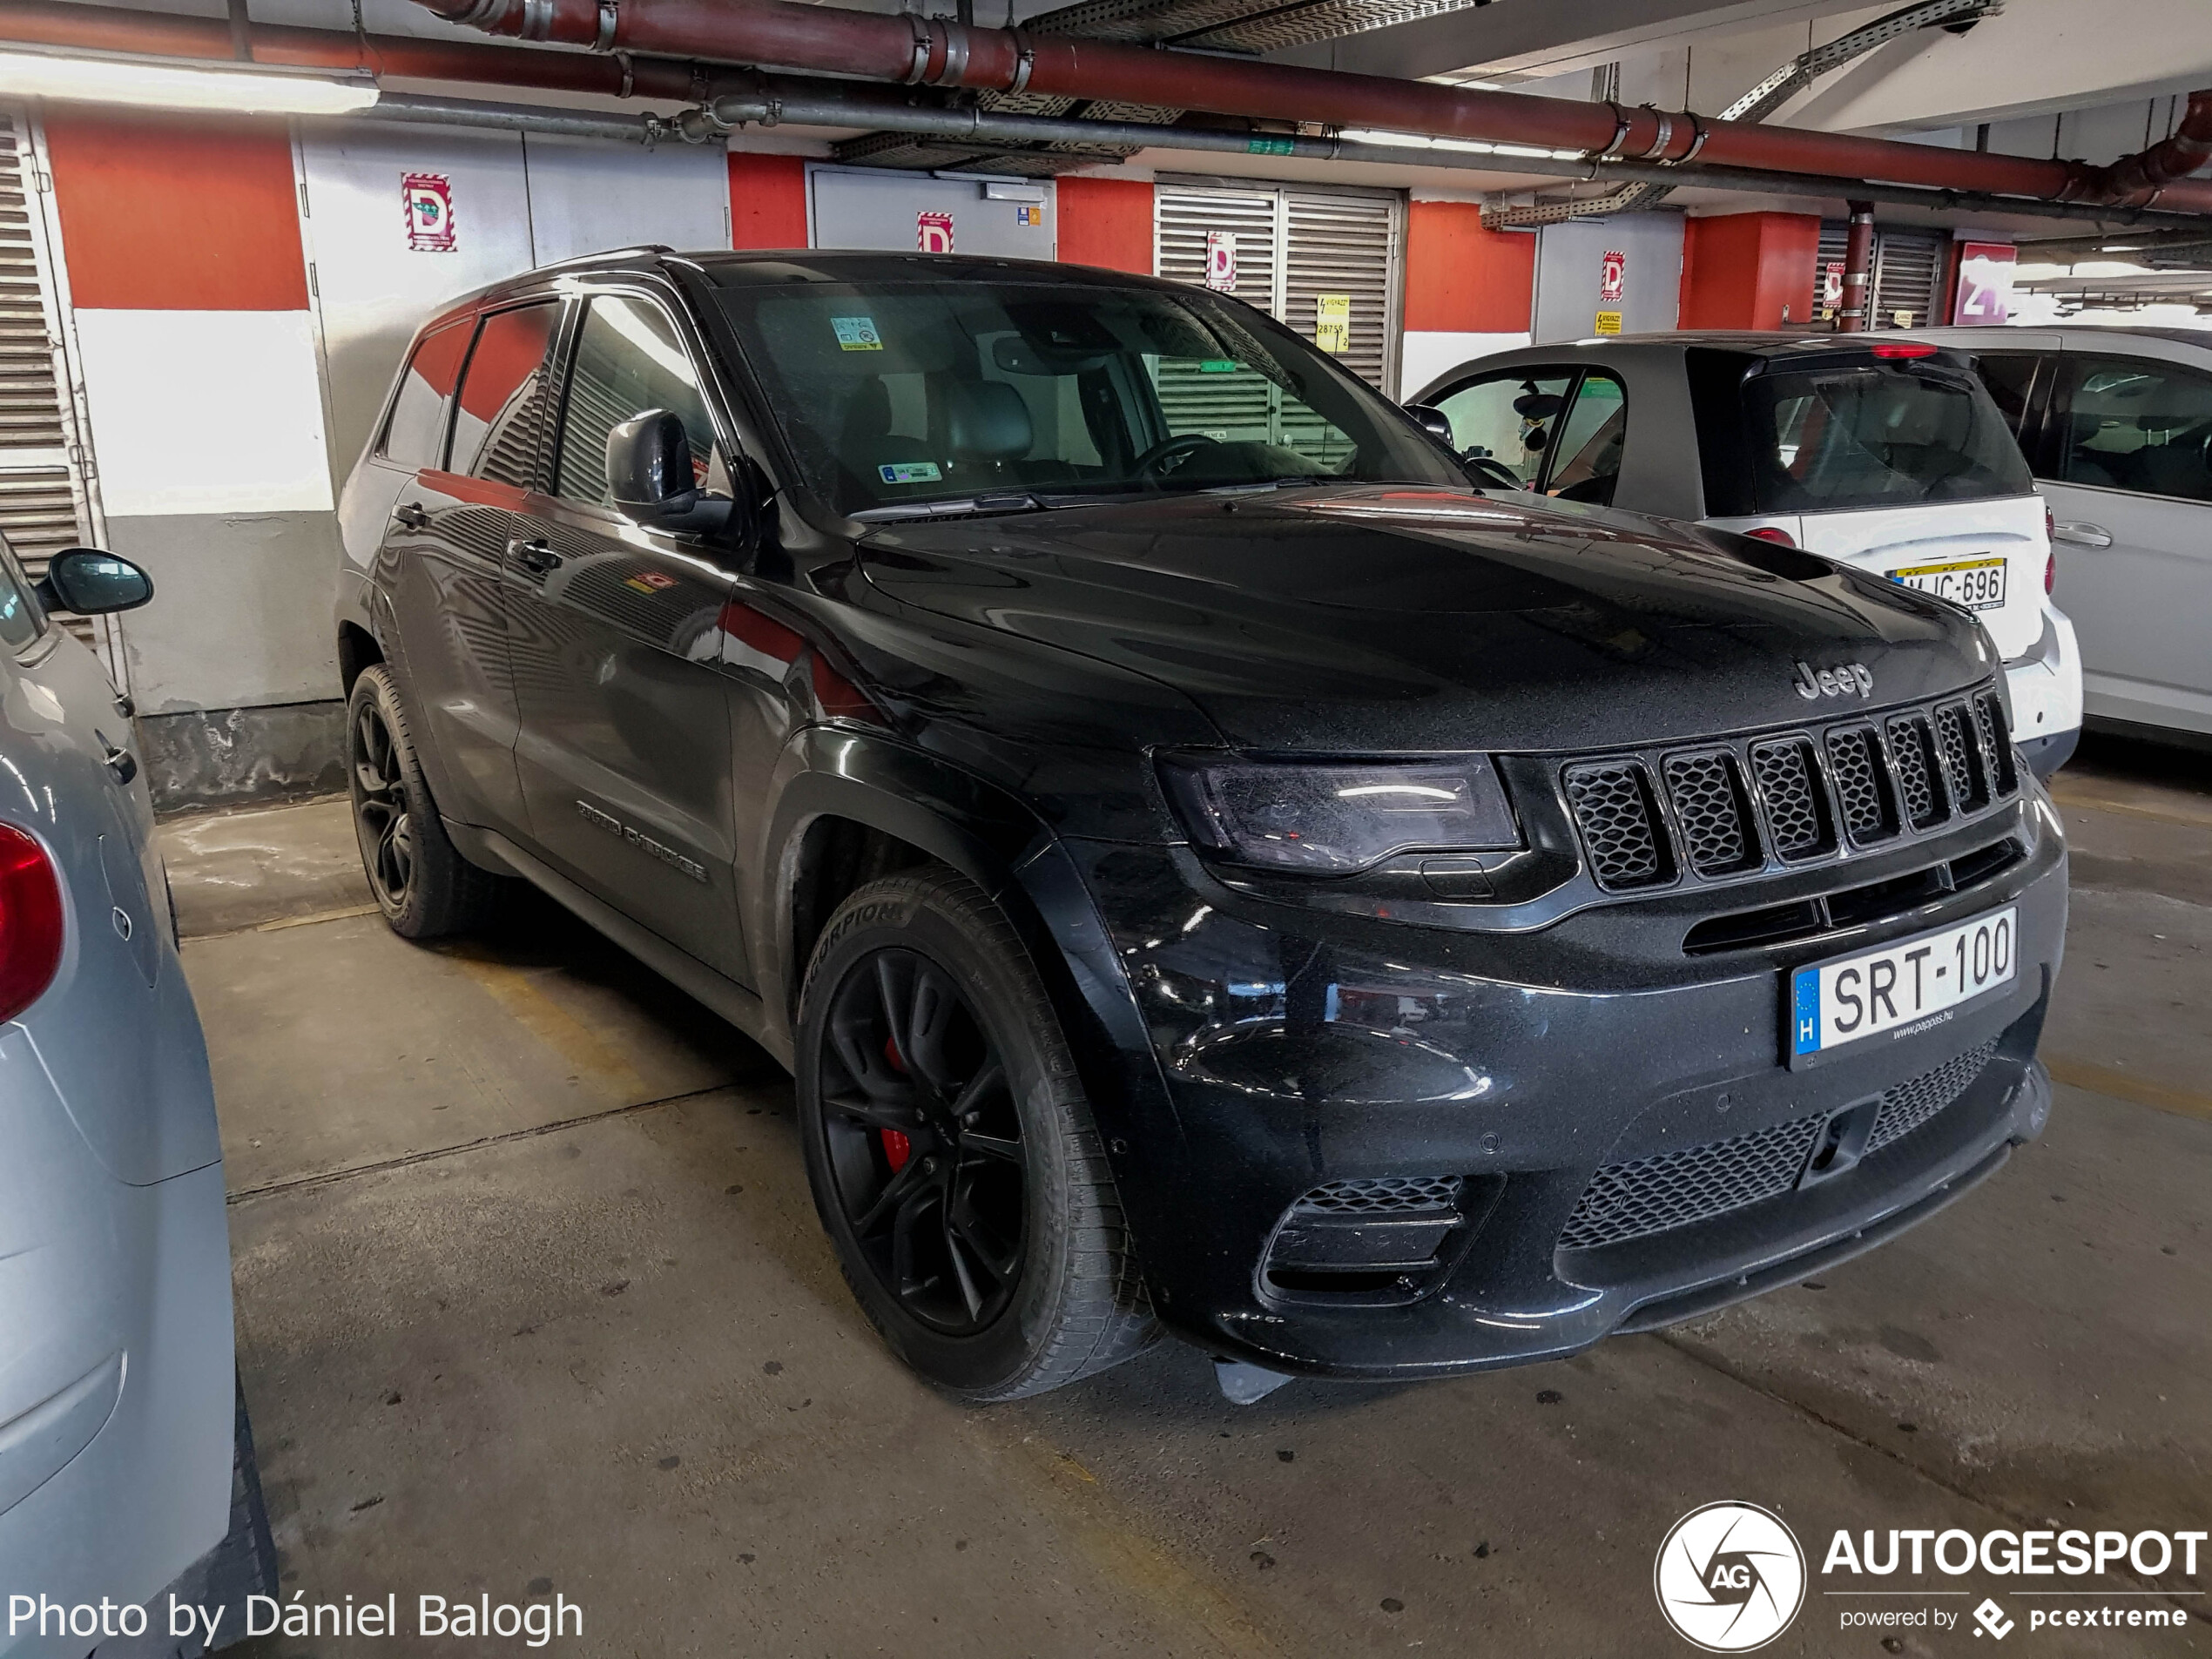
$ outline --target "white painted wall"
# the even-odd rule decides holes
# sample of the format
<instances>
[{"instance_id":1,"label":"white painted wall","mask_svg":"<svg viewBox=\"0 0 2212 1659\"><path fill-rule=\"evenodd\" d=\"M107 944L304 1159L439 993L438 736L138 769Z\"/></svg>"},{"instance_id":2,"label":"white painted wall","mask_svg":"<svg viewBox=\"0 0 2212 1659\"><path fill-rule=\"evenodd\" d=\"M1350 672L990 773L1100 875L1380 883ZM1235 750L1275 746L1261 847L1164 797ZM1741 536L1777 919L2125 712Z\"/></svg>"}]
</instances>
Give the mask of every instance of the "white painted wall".
<instances>
[{"instance_id":1,"label":"white painted wall","mask_svg":"<svg viewBox=\"0 0 2212 1659\"><path fill-rule=\"evenodd\" d=\"M111 516L165 513L260 513L326 510L334 505L318 381L314 318L306 311L181 311L82 310L76 313L77 335L105 511Z\"/></svg>"},{"instance_id":2,"label":"white painted wall","mask_svg":"<svg viewBox=\"0 0 2212 1659\"><path fill-rule=\"evenodd\" d=\"M1408 331L1404 334L1400 362L1399 399L1410 400L1433 380L1464 363L1489 354L1516 349L1531 342L1530 333L1488 333L1426 331Z\"/></svg>"}]
</instances>

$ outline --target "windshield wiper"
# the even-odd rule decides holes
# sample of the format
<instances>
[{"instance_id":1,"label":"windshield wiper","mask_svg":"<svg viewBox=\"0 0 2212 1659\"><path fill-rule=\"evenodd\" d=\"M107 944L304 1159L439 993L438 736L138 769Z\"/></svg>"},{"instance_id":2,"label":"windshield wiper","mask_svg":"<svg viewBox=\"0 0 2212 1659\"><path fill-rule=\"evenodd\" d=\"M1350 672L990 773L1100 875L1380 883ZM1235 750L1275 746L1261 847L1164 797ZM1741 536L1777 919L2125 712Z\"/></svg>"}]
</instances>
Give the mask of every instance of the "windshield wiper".
<instances>
[{"instance_id":1,"label":"windshield wiper","mask_svg":"<svg viewBox=\"0 0 2212 1659\"><path fill-rule=\"evenodd\" d=\"M862 509L849 515L857 521L872 523L894 522L928 518L1000 515L1040 510L1043 505L1035 495L1024 491L986 493L966 498L905 503Z\"/></svg>"}]
</instances>

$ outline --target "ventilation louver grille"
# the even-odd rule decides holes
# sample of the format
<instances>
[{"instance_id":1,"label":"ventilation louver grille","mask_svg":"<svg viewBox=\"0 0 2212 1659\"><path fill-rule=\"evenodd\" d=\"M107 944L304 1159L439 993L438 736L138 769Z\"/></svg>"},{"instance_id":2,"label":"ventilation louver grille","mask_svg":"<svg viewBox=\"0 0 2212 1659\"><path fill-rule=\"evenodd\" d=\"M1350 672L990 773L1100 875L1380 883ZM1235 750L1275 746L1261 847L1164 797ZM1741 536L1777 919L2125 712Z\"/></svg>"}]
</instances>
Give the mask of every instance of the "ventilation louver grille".
<instances>
[{"instance_id":1,"label":"ventilation louver grille","mask_svg":"<svg viewBox=\"0 0 2212 1659\"><path fill-rule=\"evenodd\" d=\"M1801 738L1755 745L1751 752L1752 766L1763 796L1776 851L1784 860L1801 860L1830 850L1833 843L1828 828L1824 794L1811 744Z\"/></svg>"},{"instance_id":2,"label":"ventilation louver grille","mask_svg":"<svg viewBox=\"0 0 2212 1659\"><path fill-rule=\"evenodd\" d=\"M1718 874L1753 867L1758 861L1757 847L1750 832L1750 818L1732 758L1725 751L1668 757L1663 768L1677 826L1682 833L1689 866L1702 874Z\"/></svg>"}]
</instances>

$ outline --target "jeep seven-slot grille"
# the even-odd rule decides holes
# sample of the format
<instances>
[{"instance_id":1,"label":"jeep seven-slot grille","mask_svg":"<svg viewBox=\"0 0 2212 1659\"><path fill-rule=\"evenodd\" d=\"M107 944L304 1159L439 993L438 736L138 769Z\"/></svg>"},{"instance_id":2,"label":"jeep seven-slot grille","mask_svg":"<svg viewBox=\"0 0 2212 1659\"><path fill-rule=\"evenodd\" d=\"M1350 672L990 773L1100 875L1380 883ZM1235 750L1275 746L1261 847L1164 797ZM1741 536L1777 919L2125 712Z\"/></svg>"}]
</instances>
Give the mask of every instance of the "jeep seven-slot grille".
<instances>
[{"instance_id":1,"label":"jeep seven-slot grille","mask_svg":"<svg viewBox=\"0 0 2212 1659\"><path fill-rule=\"evenodd\" d=\"M1818 858L1839 847L1864 848L1968 818L2016 793L2020 779L2002 705L1993 690L1871 719L1845 720L1823 728L1672 752L1570 761L1561 777L1594 880L1608 891L1625 892L1670 884L1683 872L1710 880Z\"/></svg>"},{"instance_id":2,"label":"jeep seven-slot grille","mask_svg":"<svg viewBox=\"0 0 2212 1659\"><path fill-rule=\"evenodd\" d=\"M1586 1188L1558 1239L1562 1249L1596 1248L1699 1224L1790 1191L1797 1185L1827 1115L1812 1115L1746 1134L1601 1168ZM1882 1093L1865 1156L1870 1156L1923 1126L1959 1097L1986 1069L1998 1046L1993 1040Z\"/></svg>"},{"instance_id":3,"label":"jeep seven-slot grille","mask_svg":"<svg viewBox=\"0 0 2212 1659\"><path fill-rule=\"evenodd\" d=\"M1565 775L1566 787L1597 880L1603 886L1615 890L1630 889L1669 879L1659 853L1659 829L1644 769L1638 762L1570 766Z\"/></svg>"}]
</instances>

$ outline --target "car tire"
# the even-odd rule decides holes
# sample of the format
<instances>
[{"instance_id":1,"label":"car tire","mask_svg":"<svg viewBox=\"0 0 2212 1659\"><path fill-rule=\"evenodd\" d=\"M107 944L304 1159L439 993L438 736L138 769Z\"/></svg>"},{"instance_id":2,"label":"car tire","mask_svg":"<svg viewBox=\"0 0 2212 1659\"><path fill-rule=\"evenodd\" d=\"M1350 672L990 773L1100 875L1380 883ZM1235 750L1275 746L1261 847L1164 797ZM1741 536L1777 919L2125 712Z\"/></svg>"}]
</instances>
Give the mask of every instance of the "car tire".
<instances>
[{"instance_id":1,"label":"car tire","mask_svg":"<svg viewBox=\"0 0 2212 1659\"><path fill-rule=\"evenodd\" d=\"M816 1206L855 1298L890 1347L923 1377L966 1403L989 1404L1046 1392L1103 1371L1147 1347L1157 1332L1104 1147L1049 1000L1026 950L1003 914L966 877L934 866L869 882L837 907L812 954L802 992L795 1068L802 1146Z\"/></svg>"},{"instance_id":2,"label":"car tire","mask_svg":"<svg viewBox=\"0 0 2212 1659\"><path fill-rule=\"evenodd\" d=\"M512 881L467 862L452 844L430 795L397 686L387 666L366 668L355 681L347 703L347 752L349 792L360 849L373 897L393 931L410 940L427 940L476 929L495 917Z\"/></svg>"}]
</instances>

